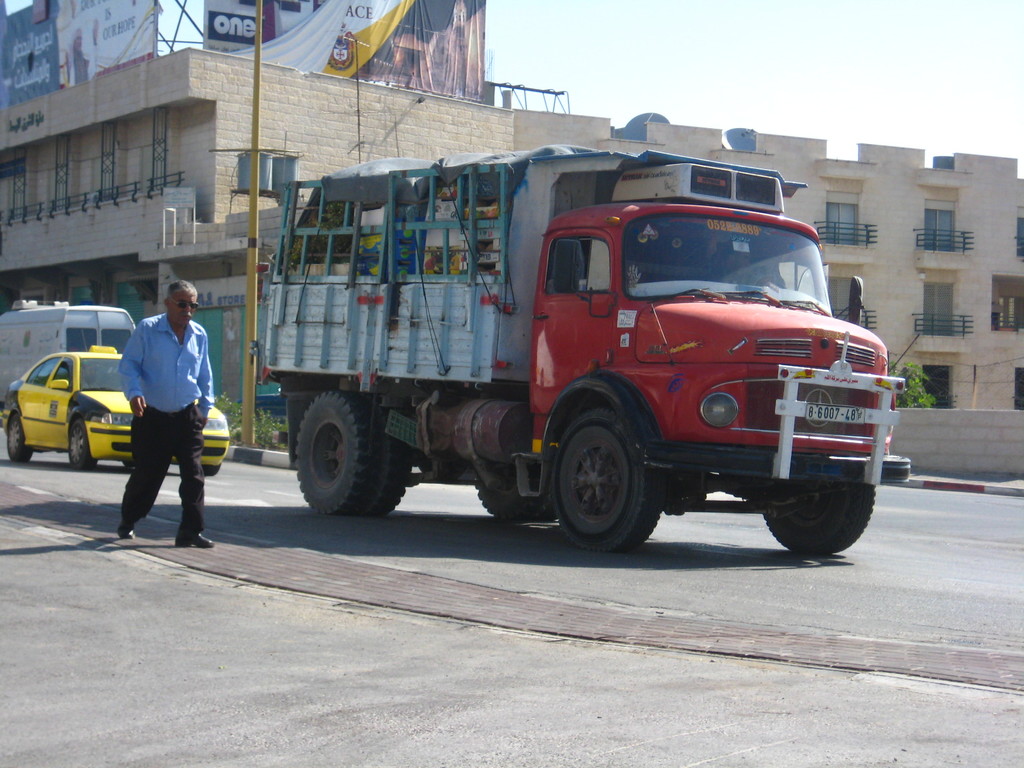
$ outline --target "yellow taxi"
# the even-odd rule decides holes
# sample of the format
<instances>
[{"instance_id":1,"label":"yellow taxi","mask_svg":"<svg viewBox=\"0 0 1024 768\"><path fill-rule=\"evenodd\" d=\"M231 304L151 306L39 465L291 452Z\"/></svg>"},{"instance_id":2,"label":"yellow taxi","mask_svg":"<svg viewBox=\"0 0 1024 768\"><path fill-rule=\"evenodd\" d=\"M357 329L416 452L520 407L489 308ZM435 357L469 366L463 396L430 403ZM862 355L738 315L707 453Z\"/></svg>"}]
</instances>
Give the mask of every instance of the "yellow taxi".
<instances>
[{"instance_id":1,"label":"yellow taxi","mask_svg":"<svg viewBox=\"0 0 1024 768\"><path fill-rule=\"evenodd\" d=\"M3 427L6 433L8 456L13 462L28 462L35 451L67 451L71 466L82 471L94 468L99 460L117 460L129 465L132 460L130 432L132 416L129 404L121 390L121 382L117 369L121 356L113 347L93 347L87 352L61 352L44 357L22 377L11 383L4 400ZM203 466L206 476L216 475L230 446L227 418L217 409L212 408L204 432Z\"/></svg>"}]
</instances>

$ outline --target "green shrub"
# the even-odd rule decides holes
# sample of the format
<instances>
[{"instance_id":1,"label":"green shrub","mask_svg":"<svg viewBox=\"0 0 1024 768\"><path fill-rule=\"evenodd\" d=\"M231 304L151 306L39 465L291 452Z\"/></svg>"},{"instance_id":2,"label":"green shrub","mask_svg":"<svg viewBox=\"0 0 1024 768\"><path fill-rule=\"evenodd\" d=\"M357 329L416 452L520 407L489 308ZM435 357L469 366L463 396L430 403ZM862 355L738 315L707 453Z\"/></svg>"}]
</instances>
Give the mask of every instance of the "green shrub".
<instances>
[{"instance_id":1,"label":"green shrub","mask_svg":"<svg viewBox=\"0 0 1024 768\"><path fill-rule=\"evenodd\" d=\"M932 408L935 404L936 398L926 390L927 376L920 365L913 363L907 363L900 369L898 376L906 380L905 390L897 396L897 408Z\"/></svg>"},{"instance_id":2,"label":"green shrub","mask_svg":"<svg viewBox=\"0 0 1024 768\"><path fill-rule=\"evenodd\" d=\"M287 451L287 445L277 440L277 434L286 431L285 421L274 417L266 411L257 408L254 413L253 436L256 447L272 450ZM230 439L233 444L242 444L242 404L232 400L223 394L216 398L216 407L224 413L228 421Z\"/></svg>"}]
</instances>

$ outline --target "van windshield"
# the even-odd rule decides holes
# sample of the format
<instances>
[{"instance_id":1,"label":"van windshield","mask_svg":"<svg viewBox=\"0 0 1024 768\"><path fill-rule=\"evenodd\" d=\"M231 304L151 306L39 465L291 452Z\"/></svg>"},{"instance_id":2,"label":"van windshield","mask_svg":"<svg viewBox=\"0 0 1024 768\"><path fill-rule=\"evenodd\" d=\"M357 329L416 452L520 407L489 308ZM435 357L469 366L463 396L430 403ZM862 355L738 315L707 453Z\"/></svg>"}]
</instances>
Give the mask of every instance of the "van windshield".
<instances>
[{"instance_id":1,"label":"van windshield","mask_svg":"<svg viewBox=\"0 0 1024 768\"><path fill-rule=\"evenodd\" d=\"M627 295L637 298L664 298L702 289L727 294L761 293L785 303L808 305L830 313L827 286L818 246L812 239L794 231L761 223L698 215L659 214L634 220L624 229L623 250L624 284Z\"/></svg>"},{"instance_id":2,"label":"van windshield","mask_svg":"<svg viewBox=\"0 0 1024 768\"><path fill-rule=\"evenodd\" d=\"M116 348L118 352L124 353L124 348L130 336L132 331L128 329L108 329L102 329L102 345Z\"/></svg>"}]
</instances>

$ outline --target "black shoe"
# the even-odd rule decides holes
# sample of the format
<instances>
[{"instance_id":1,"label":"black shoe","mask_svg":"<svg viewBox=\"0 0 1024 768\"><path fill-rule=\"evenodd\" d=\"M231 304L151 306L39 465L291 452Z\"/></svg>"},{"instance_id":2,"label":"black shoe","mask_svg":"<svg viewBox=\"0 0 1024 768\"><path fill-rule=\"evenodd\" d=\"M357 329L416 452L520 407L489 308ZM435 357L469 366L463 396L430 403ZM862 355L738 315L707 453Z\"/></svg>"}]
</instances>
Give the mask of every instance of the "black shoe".
<instances>
[{"instance_id":1,"label":"black shoe","mask_svg":"<svg viewBox=\"0 0 1024 768\"><path fill-rule=\"evenodd\" d=\"M121 524L117 529L117 539L134 539L134 532L132 526Z\"/></svg>"},{"instance_id":2,"label":"black shoe","mask_svg":"<svg viewBox=\"0 0 1024 768\"><path fill-rule=\"evenodd\" d=\"M213 548L214 544L211 540L198 533L192 534L178 535L175 540L175 547L181 547Z\"/></svg>"}]
</instances>

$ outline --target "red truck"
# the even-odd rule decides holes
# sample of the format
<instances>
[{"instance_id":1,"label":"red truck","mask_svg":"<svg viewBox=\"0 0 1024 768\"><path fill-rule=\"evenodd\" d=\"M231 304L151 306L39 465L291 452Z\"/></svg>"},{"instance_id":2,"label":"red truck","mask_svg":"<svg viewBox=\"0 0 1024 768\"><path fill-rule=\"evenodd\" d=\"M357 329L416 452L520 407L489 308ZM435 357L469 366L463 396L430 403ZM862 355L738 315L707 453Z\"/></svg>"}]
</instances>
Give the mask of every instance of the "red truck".
<instances>
[{"instance_id":1,"label":"red truck","mask_svg":"<svg viewBox=\"0 0 1024 768\"><path fill-rule=\"evenodd\" d=\"M910 461L886 454L903 380L887 375L887 350L875 333L832 316L817 232L783 215L783 198L799 187L772 171L659 153L629 154L565 146L495 156L461 155L432 162L410 159L375 161L293 186L287 196L278 254L265 288L260 347L266 367L286 398L290 450L306 502L325 514L372 516L391 512L412 482L474 482L486 511L503 520L556 520L571 542L592 551L628 551L648 540L662 514L713 511L759 513L778 542L796 552L825 556L852 546L870 522L877 483L907 480Z\"/></svg>"}]
</instances>

